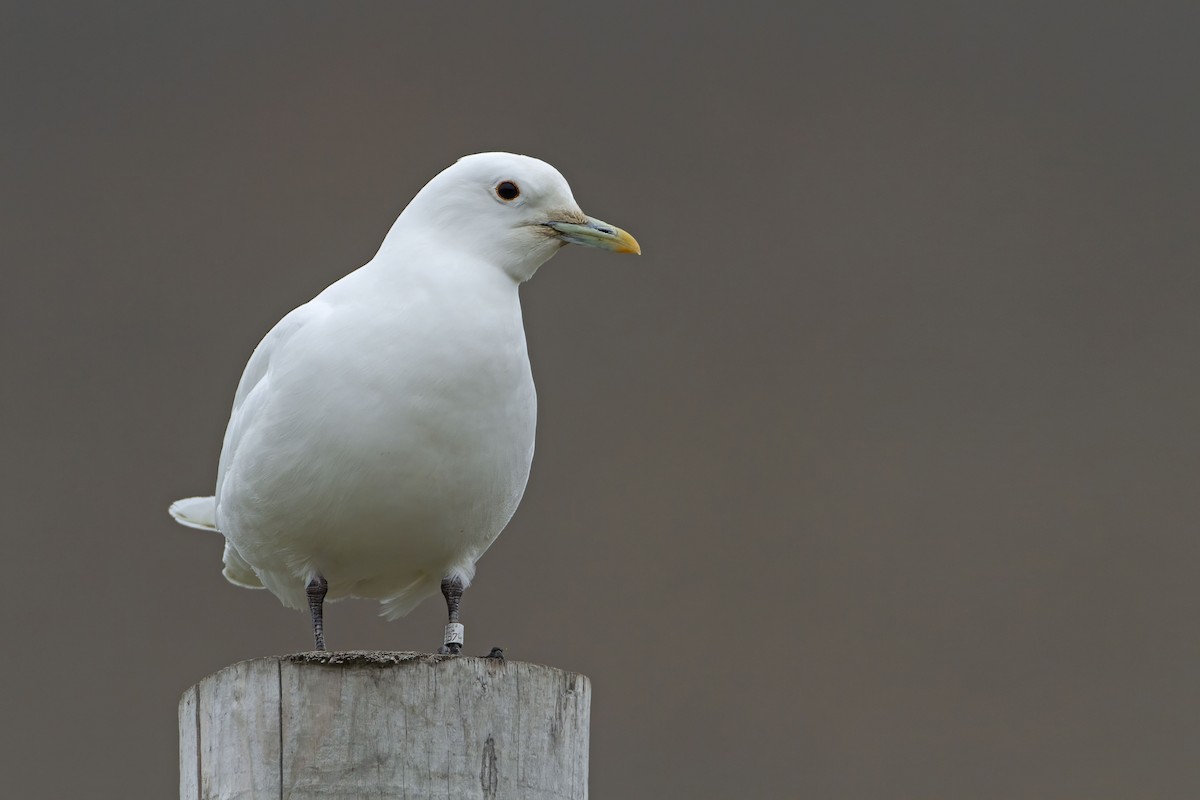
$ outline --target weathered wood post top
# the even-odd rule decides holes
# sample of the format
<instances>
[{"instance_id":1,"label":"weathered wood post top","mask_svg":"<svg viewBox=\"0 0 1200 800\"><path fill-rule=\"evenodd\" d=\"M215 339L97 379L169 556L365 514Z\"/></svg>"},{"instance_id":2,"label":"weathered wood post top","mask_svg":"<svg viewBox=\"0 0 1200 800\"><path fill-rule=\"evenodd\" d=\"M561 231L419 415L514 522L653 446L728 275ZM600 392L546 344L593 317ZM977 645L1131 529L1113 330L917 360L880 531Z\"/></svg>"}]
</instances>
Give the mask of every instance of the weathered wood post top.
<instances>
[{"instance_id":1,"label":"weathered wood post top","mask_svg":"<svg viewBox=\"0 0 1200 800\"><path fill-rule=\"evenodd\" d=\"M355 798L466 798L538 800L581 800L587 797L590 687L588 677L540 665L494 659L398 652L310 652L231 664L185 691L180 704L180 800Z\"/></svg>"}]
</instances>

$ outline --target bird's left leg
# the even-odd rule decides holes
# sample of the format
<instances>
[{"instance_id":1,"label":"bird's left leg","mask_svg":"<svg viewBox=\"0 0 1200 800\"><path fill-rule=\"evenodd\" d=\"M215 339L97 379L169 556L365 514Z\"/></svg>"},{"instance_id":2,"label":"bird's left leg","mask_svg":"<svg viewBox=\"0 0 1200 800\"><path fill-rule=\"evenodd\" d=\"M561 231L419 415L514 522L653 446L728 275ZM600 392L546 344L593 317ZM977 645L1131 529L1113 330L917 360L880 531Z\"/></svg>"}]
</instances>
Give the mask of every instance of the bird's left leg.
<instances>
[{"instance_id":1,"label":"bird's left leg","mask_svg":"<svg viewBox=\"0 0 1200 800\"><path fill-rule=\"evenodd\" d=\"M323 602L327 592L328 584L325 578L318 573L308 583L306 590L312 621L316 651L325 651L325 644L323 630Z\"/></svg>"},{"instance_id":2,"label":"bird's left leg","mask_svg":"<svg viewBox=\"0 0 1200 800\"><path fill-rule=\"evenodd\" d=\"M444 643L438 651L439 653L457 655L461 652L463 643L463 625L459 623L459 609L464 589L461 581L456 577L445 577L441 583L441 590L446 600L448 611L448 622L445 632Z\"/></svg>"}]
</instances>

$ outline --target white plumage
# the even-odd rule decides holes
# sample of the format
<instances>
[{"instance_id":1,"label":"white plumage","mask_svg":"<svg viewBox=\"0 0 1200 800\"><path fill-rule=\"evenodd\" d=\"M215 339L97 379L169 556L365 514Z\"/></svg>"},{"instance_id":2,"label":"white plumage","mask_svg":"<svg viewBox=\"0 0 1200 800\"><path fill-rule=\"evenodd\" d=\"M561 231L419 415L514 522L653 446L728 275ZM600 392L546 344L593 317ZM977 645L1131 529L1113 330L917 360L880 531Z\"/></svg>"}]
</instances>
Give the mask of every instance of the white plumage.
<instances>
[{"instance_id":1,"label":"white plumage","mask_svg":"<svg viewBox=\"0 0 1200 800\"><path fill-rule=\"evenodd\" d=\"M169 510L182 525L219 531L226 538L224 576L236 585L269 588L287 607L306 607L306 586L318 575L328 580L328 598L378 598L388 619L404 615L449 577L469 584L476 562L512 517L525 489L534 449L536 398L527 352L517 288L565 243L587 244L621 252L640 252L635 241L623 231L582 215L564 178L549 164L524 156L492 152L463 158L427 183L399 217L374 258L283 318L254 350L237 389L218 467L215 496L179 500Z\"/></svg>"}]
</instances>

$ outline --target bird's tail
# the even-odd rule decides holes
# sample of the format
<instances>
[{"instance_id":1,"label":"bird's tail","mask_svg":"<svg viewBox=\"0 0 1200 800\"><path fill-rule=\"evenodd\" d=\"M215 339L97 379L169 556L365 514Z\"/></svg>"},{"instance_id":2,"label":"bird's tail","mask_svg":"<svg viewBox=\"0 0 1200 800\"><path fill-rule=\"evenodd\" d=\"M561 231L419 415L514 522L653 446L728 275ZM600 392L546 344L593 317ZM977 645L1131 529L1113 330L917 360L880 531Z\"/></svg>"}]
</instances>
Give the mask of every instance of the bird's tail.
<instances>
[{"instance_id":1,"label":"bird's tail","mask_svg":"<svg viewBox=\"0 0 1200 800\"><path fill-rule=\"evenodd\" d=\"M219 532L215 519L215 496L180 499L170 505L169 512L174 519L181 524L193 528L215 532ZM230 542L226 541L223 560L224 566L223 575L233 584L247 588L264 588L262 581L255 571Z\"/></svg>"},{"instance_id":2,"label":"bird's tail","mask_svg":"<svg viewBox=\"0 0 1200 800\"><path fill-rule=\"evenodd\" d=\"M193 497L175 501L169 508L169 512L174 519L181 524L189 527L203 530L218 531L215 519L215 496L207 497Z\"/></svg>"}]
</instances>

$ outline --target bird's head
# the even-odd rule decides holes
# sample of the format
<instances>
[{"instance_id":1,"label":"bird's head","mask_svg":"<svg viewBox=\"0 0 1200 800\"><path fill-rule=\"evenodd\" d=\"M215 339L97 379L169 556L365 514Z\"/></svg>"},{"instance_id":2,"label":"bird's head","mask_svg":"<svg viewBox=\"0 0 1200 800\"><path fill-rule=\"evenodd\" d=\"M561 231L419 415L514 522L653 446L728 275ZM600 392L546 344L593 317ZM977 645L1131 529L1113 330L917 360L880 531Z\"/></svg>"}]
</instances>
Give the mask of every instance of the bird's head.
<instances>
[{"instance_id":1,"label":"bird's head","mask_svg":"<svg viewBox=\"0 0 1200 800\"><path fill-rule=\"evenodd\" d=\"M631 235L612 225L582 213L565 178L552 166L533 157L497 152L465 156L435 177L417 194L398 220L395 232L432 237L440 247L457 250L495 264L519 282L527 279L564 244L575 244L624 253L640 254L640 246Z\"/></svg>"}]
</instances>

